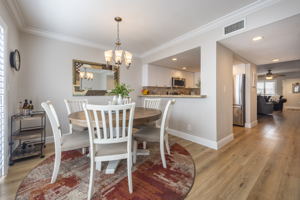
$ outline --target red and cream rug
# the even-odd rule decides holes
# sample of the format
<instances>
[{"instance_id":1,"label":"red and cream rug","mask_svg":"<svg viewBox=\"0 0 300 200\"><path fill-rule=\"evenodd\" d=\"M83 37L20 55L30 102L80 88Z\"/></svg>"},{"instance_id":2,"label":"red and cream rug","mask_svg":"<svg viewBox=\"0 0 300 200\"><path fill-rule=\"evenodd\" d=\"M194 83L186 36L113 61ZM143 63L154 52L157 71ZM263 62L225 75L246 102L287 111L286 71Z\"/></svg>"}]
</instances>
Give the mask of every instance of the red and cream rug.
<instances>
[{"instance_id":1,"label":"red and cream rug","mask_svg":"<svg viewBox=\"0 0 300 200\"><path fill-rule=\"evenodd\" d=\"M95 182L93 199L112 200L180 200L184 199L190 190L193 184L195 175L195 167L191 156L186 149L176 143L171 146L171 155L167 157L167 169L163 169L159 151L159 146L156 144L148 145L151 152L150 156L137 156L137 162L133 168L133 193L129 195L127 181L127 169L126 160L121 161L115 174L109 175L105 174L103 170L95 173ZM61 165L58 178L54 184L50 184L53 167L54 154L35 167L24 179L20 185L16 195L16 200L63 200L72 199L77 200L86 199L87 195L90 167L89 159L86 155L82 155L80 151L63 152ZM106 168L106 164L104 162L102 170Z\"/></svg>"}]
</instances>

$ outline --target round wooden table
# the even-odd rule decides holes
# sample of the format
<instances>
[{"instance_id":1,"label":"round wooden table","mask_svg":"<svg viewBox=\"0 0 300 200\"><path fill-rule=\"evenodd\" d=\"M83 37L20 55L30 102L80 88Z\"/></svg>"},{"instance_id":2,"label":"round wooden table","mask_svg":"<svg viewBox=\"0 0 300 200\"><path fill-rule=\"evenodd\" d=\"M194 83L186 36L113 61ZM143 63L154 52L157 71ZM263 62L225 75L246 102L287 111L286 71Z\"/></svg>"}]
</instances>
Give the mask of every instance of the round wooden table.
<instances>
[{"instance_id":1,"label":"round wooden table","mask_svg":"<svg viewBox=\"0 0 300 200\"><path fill-rule=\"evenodd\" d=\"M162 113L160 110L156 109L152 109L140 107L136 107L135 110L134 118L133 123L134 126L140 125L158 120L160 119ZM78 111L80 112L75 112L70 114L68 117L71 123L75 125L83 127L87 127L87 123L84 111ZM101 116L100 111L98 114L99 124L102 124L101 120ZM120 114L120 119L122 119L121 115Z\"/></svg>"},{"instance_id":2,"label":"round wooden table","mask_svg":"<svg viewBox=\"0 0 300 200\"><path fill-rule=\"evenodd\" d=\"M135 110L134 118L133 123L134 126L140 125L158 120L160 119L162 113L160 110L156 109L152 109L140 107L136 107ZM87 127L87 124L85 115L84 111L78 111L80 112L75 112L70 114L68 117L71 123L75 125L83 127ZM115 173L116 170L120 160L115 160L117 161L109 161L105 173L107 174L111 174ZM149 155L149 151L147 150L138 150L137 155ZM99 124L102 124L101 119L101 115L102 114L98 113ZM120 114L120 119L122 119L121 115ZM127 118L128 120L128 116L127 114Z\"/></svg>"}]
</instances>

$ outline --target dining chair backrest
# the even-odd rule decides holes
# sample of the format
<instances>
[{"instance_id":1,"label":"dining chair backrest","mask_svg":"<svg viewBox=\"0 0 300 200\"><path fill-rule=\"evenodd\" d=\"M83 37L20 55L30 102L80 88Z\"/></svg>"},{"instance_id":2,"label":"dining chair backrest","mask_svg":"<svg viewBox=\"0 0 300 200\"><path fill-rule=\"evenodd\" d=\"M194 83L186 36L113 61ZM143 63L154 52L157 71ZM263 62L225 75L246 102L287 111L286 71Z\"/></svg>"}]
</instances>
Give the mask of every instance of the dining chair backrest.
<instances>
[{"instance_id":1,"label":"dining chair backrest","mask_svg":"<svg viewBox=\"0 0 300 200\"><path fill-rule=\"evenodd\" d=\"M123 98L123 102L124 106L125 104L129 104L132 103L132 99L129 97L125 97L127 98Z\"/></svg>"},{"instance_id":2,"label":"dining chair backrest","mask_svg":"<svg viewBox=\"0 0 300 200\"><path fill-rule=\"evenodd\" d=\"M70 100L64 99L64 100L67 110L68 115L75 112L82 111L83 111L83 104L87 104L88 102L88 100L86 99L74 100Z\"/></svg>"},{"instance_id":3,"label":"dining chair backrest","mask_svg":"<svg viewBox=\"0 0 300 200\"><path fill-rule=\"evenodd\" d=\"M95 144L109 144L114 143L129 142L131 146L132 135L132 131L133 121L134 117L135 103L123 105L98 105L84 104L84 110L87 121L89 133L90 141L90 146L93 146Z\"/></svg>"},{"instance_id":4,"label":"dining chair backrest","mask_svg":"<svg viewBox=\"0 0 300 200\"><path fill-rule=\"evenodd\" d=\"M167 130L169 126L170 116L174 105L176 101L175 99L168 101L164 110L161 122L161 134L164 134L165 130Z\"/></svg>"},{"instance_id":5,"label":"dining chair backrest","mask_svg":"<svg viewBox=\"0 0 300 200\"><path fill-rule=\"evenodd\" d=\"M160 107L161 99L147 98L145 98L144 101L144 108L146 108L159 109Z\"/></svg>"},{"instance_id":6,"label":"dining chair backrest","mask_svg":"<svg viewBox=\"0 0 300 200\"><path fill-rule=\"evenodd\" d=\"M88 100L87 99L71 100L64 99L65 104L67 109L67 114L70 115L72 113L76 112L83 111L83 104L87 104L88 102ZM73 131L73 127L72 123L69 122L69 132L72 133Z\"/></svg>"},{"instance_id":7,"label":"dining chair backrest","mask_svg":"<svg viewBox=\"0 0 300 200\"><path fill-rule=\"evenodd\" d=\"M41 103L42 108L44 109L47 115L51 125L53 133L54 138L55 146L59 145L60 147L61 137L61 127L58 119L57 114L54 108L52 103L50 101L46 101Z\"/></svg>"}]
</instances>

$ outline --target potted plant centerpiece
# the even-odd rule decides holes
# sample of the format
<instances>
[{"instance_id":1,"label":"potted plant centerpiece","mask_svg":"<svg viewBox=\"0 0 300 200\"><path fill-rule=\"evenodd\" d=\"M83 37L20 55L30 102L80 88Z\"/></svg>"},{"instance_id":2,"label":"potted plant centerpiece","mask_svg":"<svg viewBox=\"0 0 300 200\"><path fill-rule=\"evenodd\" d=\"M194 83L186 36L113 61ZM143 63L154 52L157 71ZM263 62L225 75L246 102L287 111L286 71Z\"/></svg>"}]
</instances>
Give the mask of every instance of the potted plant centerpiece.
<instances>
[{"instance_id":1,"label":"potted plant centerpiece","mask_svg":"<svg viewBox=\"0 0 300 200\"><path fill-rule=\"evenodd\" d=\"M120 84L117 84L115 88L108 94L113 95L114 95L114 97L112 103L113 104L123 104L123 98L129 97L129 93L135 90L129 88L129 86L123 83ZM118 95L118 100L117 98Z\"/></svg>"}]
</instances>

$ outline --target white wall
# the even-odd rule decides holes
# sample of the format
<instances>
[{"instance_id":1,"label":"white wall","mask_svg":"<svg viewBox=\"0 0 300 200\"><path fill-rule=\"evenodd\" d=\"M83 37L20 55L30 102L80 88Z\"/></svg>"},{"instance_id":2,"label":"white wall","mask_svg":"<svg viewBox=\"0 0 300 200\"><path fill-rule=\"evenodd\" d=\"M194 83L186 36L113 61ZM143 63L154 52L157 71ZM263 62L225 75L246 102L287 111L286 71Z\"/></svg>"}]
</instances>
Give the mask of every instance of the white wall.
<instances>
[{"instance_id":1,"label":"white wall","mask_svg":"<svg viewBox=\"0 0 300 200\"><path fill-rule=\"evenodd\" d=\"M40 37L26 33L22 33L20 36L23 67L20 73L22 74L21 81L21 86L22 84L20 99L32 99L36 109L41 109L40 103L47 100L51 100L58 112L60 122L62 123L63 131L68 131L67 121L67 112L62 99L70 99L87 98L90 103L104 103L106 104L111 97L96 96L94 97L72 97L72 59L76 59L93 62L104 63L104 56L102 50L90 48L56 40ZM128 70L123 67L121 68L120 81L129 85L136 91L131 95L134 100L141 91L141 62L137 59L135 59L130 69ZM48 124L47 134L50 135L52 134Z\"/></svg>"},{"instance_id":2,"label":"white wall","mask_svg":"<svg viewBox=\"0 0 300 200\"><path fill-rule=\"evenodd\" d=\"M289 79L296 79L300 78L300 72L298 71L299 72L284 73L285 76L276 78L276 93L279 95L284 95L283 82L284 80ZM300 69L300 66L299 67Z\"/></svg>"},{"instance_id":3,"label":"white wall","mask_svg":"<svg viewBox=\"0 0 300 200\"><path fill-rule=\"evenodd\" d=\"M292 84L296 83L300 83L300 78L296 78L298 79L286 79L282 81L283 91L283 95L287 100L287 101L284 106L286 108L293 108L300 109L300 93L293 93L292 90Z\"/></svg>"},{"instance_id":4,"label":"white wall","mask_svg":"<svg viewBox=\"0 0 300 200\"><path fill-rule=\"evenodd\" d=\"M242 63L238 64L234 64L233 67L233 75L242 74L246 74L246 67L245 63Z\"/></svg>"},{"instance_id":5,"label":"white wall","mask_svg":"<svg viewBox=\"0 0 300 200\"><path fill-rule=\"evenodd\" d=\"M156 86L171 87L171 81L172 77L186 78L186 87L189 88L193 88L195 87L194 76L195 76L193 72L189 72L181 70L173 69L165 67L149 64L148 71L148 81L147 86Z\"/></svg>"},{"instance_id":6,"label":"white wall","mask_svg":"<svg viewBox=\"0 0 300 200\"><path fill-rule=\"evenodd\" d=\"M199 127L199 129L187 133L197 137L222 143L224 138L217 138L217 115L221 115L223 119L232 117L226 113L221 113L217 112L217 57L216 53L217 51L216 42L231 36L245 32L277 21L294 15L300 13L300 0L286 0L284 1L273 1L271 5L246 9L239 14L230 15L227 19L218 20L215 24L210 24L193 32L184 35L159 47L144 55L143 60L144 64L153 62L185 51L197 47L201 46L201 93L207 95L207 99L201 99L194 104L193 109L185 109L186 112L194 116L190 122L194 127ZM223 27L229 24L242 19L246 17L247 23L247 27L244 29L235 33L230 34L230 36L225 36L223 33ZM229 133L225 132L220 135L224 136ZM251 92L255 91L255 87Z\"/></svg>"},{"instance_id":7,"label":"white wall","mask_svg":"<svg viewBox=\"0 0 300 200\"><path fill-rule=\"evenodd\" d=\"M9 155L8 146L8 140L10 133L10 116L16 113L18 102L18 98L20 89L19 82L19 78L21 75L21 73L14 70L10 67L9 58L9 53L14 50L19 48L19 32L15 22L8 12L8 8L7 8L5 3L1 0L0 3L0 21L2 25L3 23L5 27L7 41L5 51L5 58L6 58L4 62L6 78L7 98L6 97L7 111L7 115L5 116L6 120L2 123L5 123L5 127L6 131L4 131L6 135L4 141L6 142L5 146L7 147L5 150L5 155ZM9 156L6 156L5 165L6 167L8 164L8 160ZM7 167L5 171L7 172Z\"/></svg>"},{"instance_id":8,"label":"white wall","mask_svg":"<svg viewBox=\"0 0 300 200\"><path fill-rule=\"evenodd\" d=\"M8 106L8 112L9 116L14 113L16 112L17 108L19 87L19 78L21 75L21 73L16 71L10 67L9 58L9 53L14 50L19 48L19 33L18 29L14 20L9 14L7 10L6 4L4 4L2 0L0 2L0 20L4 22L6 25L7 31L6 35L7 39L7 43L6 48L7 54L5 55L6 59L6 65L5 63L6 68L7 82L7 94L8 100L7 98ZM22 58L22 54L21 55L21 59L23 59ZM21 65L23 61L21 60Z\"/></svg>"},{"instance_id":9,"label":"white wall","mask_svg":"<svg viewBox=\"0 0 300 200\"><path fill-rule=\"evenodd\" d=\"M233 69L234 55L232 51L218 43L217 48L217 114L217 139L219 140L227 136L232 134L233 114L232 106L233 104Z\"/></svg>"}]
</instances>

